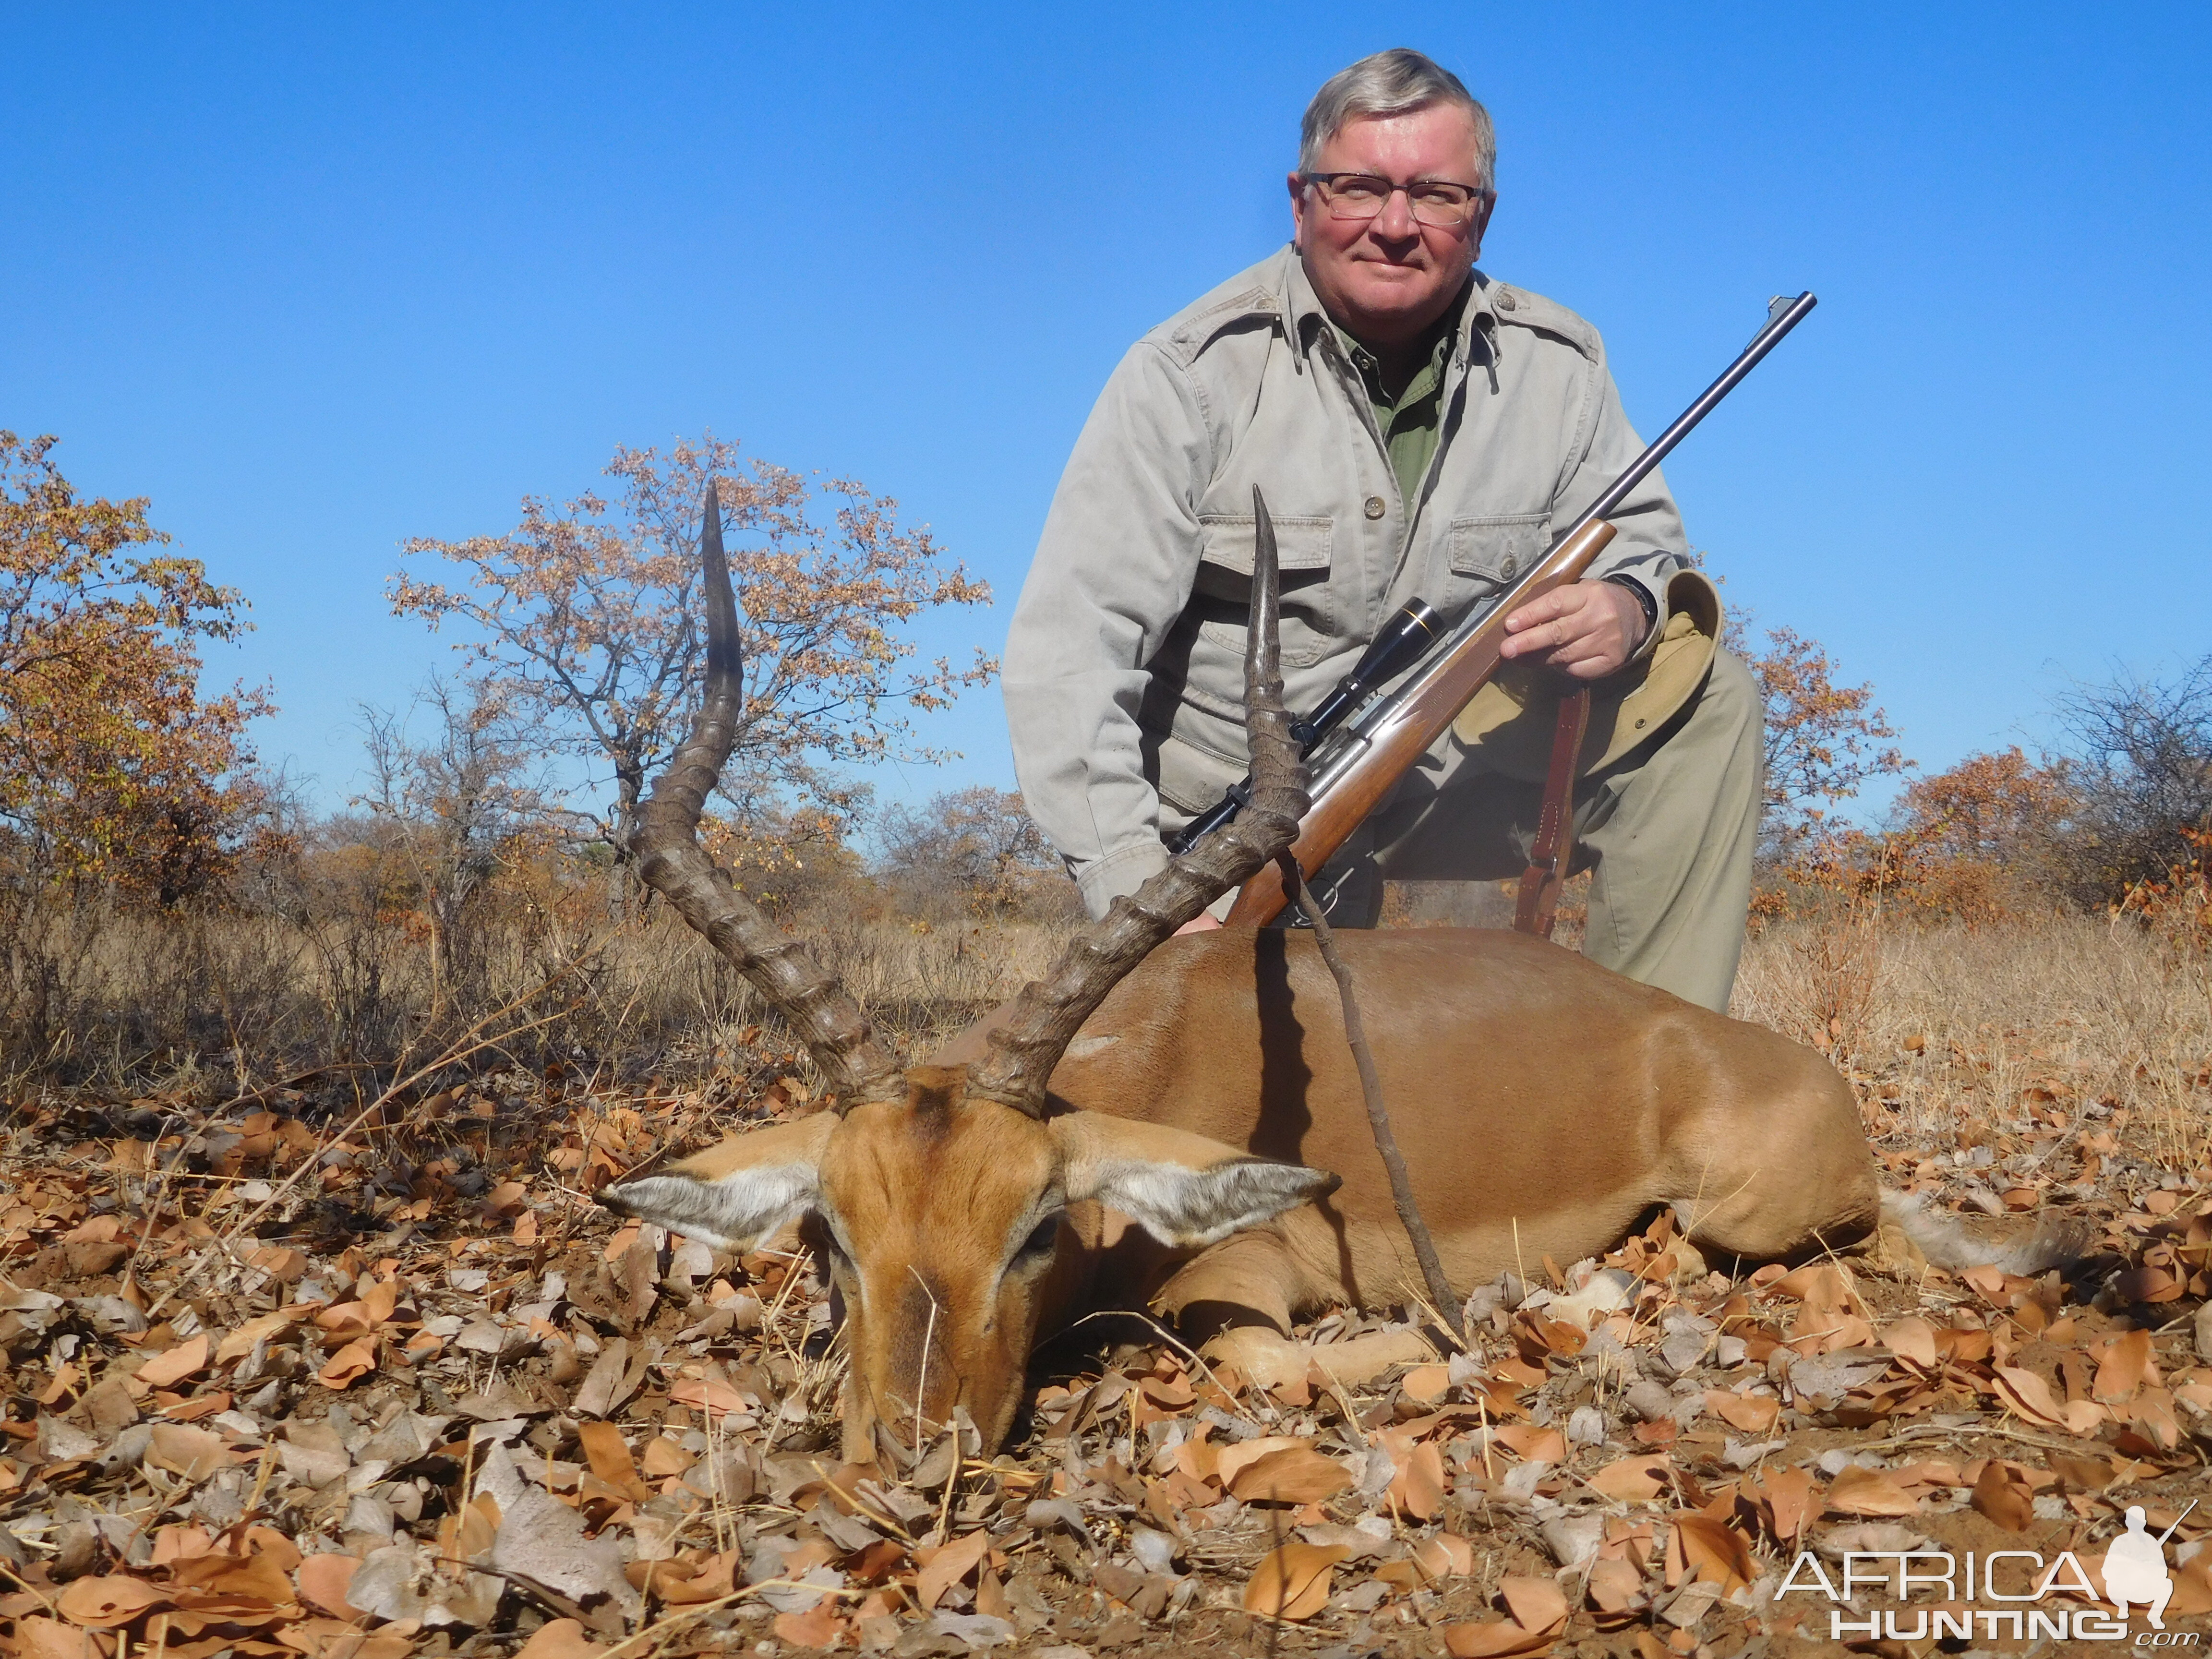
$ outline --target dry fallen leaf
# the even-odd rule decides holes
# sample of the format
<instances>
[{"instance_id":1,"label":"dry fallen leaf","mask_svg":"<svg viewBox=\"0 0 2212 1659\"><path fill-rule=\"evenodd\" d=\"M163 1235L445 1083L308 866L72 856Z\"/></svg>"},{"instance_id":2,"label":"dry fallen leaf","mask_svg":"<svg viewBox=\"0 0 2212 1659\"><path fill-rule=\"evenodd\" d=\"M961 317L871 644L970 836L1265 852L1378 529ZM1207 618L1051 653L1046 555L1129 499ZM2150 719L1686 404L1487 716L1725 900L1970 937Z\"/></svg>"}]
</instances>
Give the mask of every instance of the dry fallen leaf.
<instances>
[{"instance_id":1,"label":"dry fallen leaf","mask_svg":"<svg viewBox=\"0 0 2212 1659\"><path fill-rule=\"evenodd\" d=\"M2092 1393L2096 1401L2128 1401L2145 1383L2156 1383L2160 1380L2154 1358L2150 1332L2140 1329L2130 1331L2113 1340L2105 1350L2097 1370Z\"/></svg>"},{"instance_id":2,"label":"dry fallen leaf","mask_svg":"<svg viewBox=\"0 0 2212 1659\"><path fill-rule=\"evenodd\" d=\"M1632 1613L1642 1601L1644 1574L1623 1557L1598 1559L1590 1569L1588 1587L1589 1597L1601 1614L1620 1616Z\"/></svg>"},{"instance_id":3,"label":"dry fallen leaf","mask_svg":"<svg viewBox=\"0 0 2212 1659\"><path fill-rule=\"evenodd\" d=\"M1998 1366L1992 1369L2001 1398L2016 1413L2029 1423L2047 1427L2067 1427L2065 1411L2054 1398L2044 1379L2020 1367Z\"/></svg>"},{"instance_id":4,"label":"dry fallen leaf","mask_svg":"<svg viewBox=\"0 0 2212 1659\"><path fill-rule=\"evenodd\" d=\"M1279 1547L1261 1559L1243 1590L1243 1604L1247 1611L1290 1620L1304 1620L1320 1612L1328 1602L1332 1569L1352 1553L1343 1546L1322 1547L1293 1541Z\"/></svg>"},{"instance_id":5,"label":"dry fallen leaf","mask_svg":"<svg viewBox=\"0 0 2212 1659\"><path fill-rule=\"evenodd\" d=\"M1492 1431L1493 1439L1524 1461L1562 1464L1567 1461L1568 1450L1565 1436L1559 1429L1523 1424L1509 1424L1498 1426Z\"/></svg>"},{"instance_id":6,"label":"dry fallen leaf","mask_svg":"<svg viewBox=\"0 0 2212 1659\"><path fill-rule=\"evenodd\" d=\"M1786 1544L1797 1539L1813 1504L1814 1482L1811 1472L1806 1468L1770 1469L1762 1474L1759 1486L1771 1514L1773 1530L1778 1539Z\"/></svg>"},{"instance_id":7,"label":"dry fallen leaf","mask_svg":"<svg viewBox=\"0 0 2212 1659\"><path fill-rule=\"evenodd\" d=\"M1297 1449L1312 1449L1311 1439L1295 1436L1265 1436L1218 1448L1214 1472L1225 1490L1232 1486L1238 1474L1249 1465L1274 1453Z\"/></svg>"},{"instance_id":8,"label":"dry fallen leaf","mask_svg":"<svg viewBox=\"0 0 2212 1659\"><path fill-rule=\"evenodd\" d=\"M1509 1577L1500 1581L1499 1592L1511 1616L1526 1628L1535 1630L1559 1626L1565 1620L1569 1609L1563 1592L1555 1579Z\"/></svg>"},{"instance_id":9,"label":"dry fallen leaf","mask_svg":"<svg viewBox=\"0 0 2212 1659\"><path fill-rule=\"evenodd\" d=\"M1310 1444L1279 1449L1240 1467L1229 1484L1230 1495L1244 1503L1269 1501L1296 1505L1324 1501L1353 1485L1352 1476L1341 1462L1311 1449Z\"/></svg>"},{"instance_id":10,"label":"dry fallen leaf","mask_svg":"<svg viewBox=\"0 0 2212 1659\"><path fill-rule=\"evenodd\" d=\"M1756 1577L1747 1539L1729 1527L1705 1515L1682 1513L1672 1517L1686 1561L1694 1571L1696 1577L1718 1583L1723 1595L1729 1595Z\"/></svg>"},{"instance_id":11,"label":"dry fallen leaf","mask_svg":"<svg viewBox=\"0 0 2212 1659\"><path fill-rule=\"evenodd\" d=\"M1423 1406L1432 1406L1443 1399L1450 1386L1449 1367L1442 1364L1416 1365L1401 1379L1401 1385L1407 1397Z\"/></svg>"},{"instance_id":12,"label":"dry fallen leaf","mask_svg":"<svg viewBox=\"0 0 2212 1659\"><path fill-rule=\"evenodd\" d=\"M588 1540L575 1512L534 1486L524 1486L512 1504L505 1504L488 1565L503 1572L520 1574L589 1609L602 1603L622 1619L633 1620L644 1609L642 1601L624 1577L618 1540L609 1534Z\"/></svg>"},{"instance_id":13,"label":"dry fallen leaf","mask_svg":"<svg viewBox=\"0 0 2212 1659\"><path fill-rule=\"evenodd\" d=\"M1896 1355L1925 1373L1938 1370L1941 1361L1935 1330L1928 1320L1910 1315L1891 1322L1881 1334L1882 1342Z\"/></svg>"},{"instance_id":14,"label":"dry fallen leaf","mask_svg":"<svg viewBox=\"0 0 2212 1659\"><path fill-rule=\"evenodd\" d=\"M589 1639L582 1625L574 1619L557 1619L543 1625L517 1652L514 1659L590 1659L606 1650Z\"/></svg>"},{"instance_id":15,"label":"dry fallen leaf","mask_svg":"<svg viewBox=\"0 0 2212 1659\"><path fill-rule=\"evenodd\" d=\"M1418 1444L1401 1462L1388 1489L1389 1502L1401 1513L1422 1522L1435 1519L1442 1511L1446 1483L1441 1452L1432 1440Z\"/></svg>"},{"instance_id":16,"label":"dry fallen leaf","mask_svg":"<svg viewBox=\"0 0 2212 1659\"><path fill-rule=\"evenodd\" d=\"M916 1580L915 1600L925 1611L935 1607L945 1592L975 1570L989 1549L989 1534L980 1528L939 1547L922 1566Z\"/></svg>"},{"instance_id":17,"label":"dry fallen leaf","mask_svg":"<svg viewBox=\"0 0 2212 1659\"><path fill-rule=\"evenodd\" d=\"M2014 1479L2013 1471L2002 1461L1991 1459L1972 1488L1972 1507L1999 1527L2014 1533L2024 1532L2033 1521L2032 1491L2024 1479Z\"/></svg>"},{"instance_id":18,"label":"dry fallen leaf","mask_svg":"<svg viewBox=\"0 0 2212 1659\"><path fill-rule=\"evenodd\" d=\"M1468 1575L1474 1571L1474 1550L1468 1540L1455 1534L1443 1531L1420 1543L1413 1549L1411 1558L1426 1580L1435 1582L1449 1577Z\"/></svg>"},{"instance_id":19,"label":"dry fallen leaf","mask_svg":"<svg viewBox=\"0 0 2212 1659\"><path fill-rule=\"evenodd\" d=\"M1748 1434L1763 1434L1772 1429L1779 1416L1780 1402L1775 1397L1738 1394L1721 1389L1705 1391L1706 1406L1734 1428Z\"/></svg>"},{"instance_id":20,"label":"dry fallen leaf","mask_svg":"<svg viewBox=\"0 0 2212 1659\"><path fill-rule=\"evenodd\" d=\"M375 1339L364 1335L348 1343L335 1354L319 1372L317 1380L328 1389L343 1390L355 1382L374 1372L377 1368L377 1353Z\"/></svg>"},{"instance_id":21,"label":"dry fallen leaf","mask_svg":"<svg viewBox=\"0 0 2212 1659\"><path fill-rule=\"evenodd\" d=\"M639 1478L638 1471L619 1427L605 1421L586 1421L578 1425L579 1440L592 1474L618 1490L629 1491L641 1499L649 1496Z\"/></svg>"},{"instance_id":22,"label":"dry fallen leaf","mask_svg":"<svg viewBox=\"0 0 2212 1659\"><path fill-rule=\"evenodd\" d=\"M151 1428L145 1461L195 1483L206 1480L231 1462L224 1439L209 1431L169 1423L156 1423Z\"/></svg>"},{"instance_id":23,"label":"dry fallen leaf","mask_svg":"<svg viewBox=\"0 0 2212 1659\"><path fill-rule=\"evenodd\" d=\"M847 1621L838 1617L834 1601L828 1598L807 1613L779 1614L772 1623L772 1631L778 1639L795 1648L825 1649L836 1645L839 1637L847 1626Z\"/></svg>"},{"instance_id":24,"label":"dry fallen leaf","mask_svg":"<svg viewBox=\"0 0 2212 1659\"><path fill-rule=\"evenodd\" d=\"M1837 1474L1826 1496L1826 1508L1830 1512L1865 1517L1898 1517L1918 1513L1921 1499L1907 1492L1885 1473L1852 1465Z\"/></svg>"},{"instance_id":25,"label":"dry fallen leaf","mask_svg":"<svg viewBox=\"0 0 2212 1659\"><path fill-rule=\"evenodd\" d=\"M16 1659L105 1659L105 1651L90 1630L72 1626L53 1619L32 1614L16 1620L14 1651Z\"/></svg>"},{"instance_id":26,"label":"dry fallen leaf","mask_svg":"<svg viewBox=\"0 0 2212 1659\"><path fill-rule=\"evenodd\" d=\"M154 1388L169 1389L206 1367L210 1357L210 1342L204 1332L147 1359L136 1373L137 1381Z\"/></svg>"},{"instance_id":27,"label":"dry fallen leaf","mask_svg":"<svg viewBox=\"0 0 2212 1659\"><path fill-rule=\"evenodd\" d=\"M169 1605L174 1600L172 1593L137 1578L118 1575L76 1578L64 1589L53 1605L71 1623L91 1629L112 1629L130 1623L151 1608Z\"/></svg>"},{"instance_id":28,"label":"dry fallen leaf","mask_svg":"<svg viewBox=\"0 0 2212 1659\"><path fill-rule=\"evenodd\" d=\"M303 1600L339 1618L351 1618L354 1611L346 1600L346 1591L362 1561L353 1556L325 1553L303 1559L295 1572L298 1592Z\"/></svg>"},{"instance_id":29,"label":"dry fallen leaf","mask_svg":"<svg viewBox=\"0 0 2212 1659\"><path fill-rule=\"evenodd\" d=\"M252 1318L223 1337L214 1355L216 1364L226 1364L248 1356L258 1342L282 1334L303 1317L306 1310L296 1306ZM146 1380L142 1370L141 1380Z\"/></svg>"},{"instance_id":30,"label":"dry fallen leaf","mask_svg":"<svg viewBox=\"0 0 2212 1659\"><path fill-rule=\"evenodd\" d=\"M1664 1453L1621 1458L1587 1478L1587 1484L1602 1496L1625 1502L1650 1501L1669 1489L1672 1460Z\"/></svg>"},{"instance_id":31,"label":"dry fallen leaf","mask_svg":"<svg viewBox=\"0 0 2212 1659\"><path fill-rule=\"evenodd\" d=\"M1448 1650L1456 1659L1507 1659L1547 1653L1565 1623L1568 1610L1563 1592L1554 1580L1510 1577L1502 1581L1498 1590L1511 1616L1502 1620L1448 1626L1443 1632Z\"/></svg>"}]
</instances>

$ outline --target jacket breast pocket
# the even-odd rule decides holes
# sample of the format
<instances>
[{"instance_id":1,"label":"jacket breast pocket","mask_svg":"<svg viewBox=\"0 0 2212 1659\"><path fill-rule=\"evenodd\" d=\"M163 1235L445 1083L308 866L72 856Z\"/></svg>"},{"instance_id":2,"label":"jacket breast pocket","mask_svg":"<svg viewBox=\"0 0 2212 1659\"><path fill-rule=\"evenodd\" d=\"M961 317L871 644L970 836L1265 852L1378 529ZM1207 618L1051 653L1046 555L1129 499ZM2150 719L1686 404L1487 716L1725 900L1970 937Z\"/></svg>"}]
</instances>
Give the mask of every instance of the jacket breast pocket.
<instances>
[{"instance_id":1,"label":"jacket breast pocket","mask_svg":"<svg viewBox=\"0 0 2212 1659\"><path fill-rule=\"evenodd\" d=\"M1285 667L1308 666L1328 654L1340 629L1332 599L1333 519L1327 516L1273 516L1281 591L1281 659ZM1191 603L1200 619L1200 638L1232 654L1241 665L1245 647L1255 542L1255 520L1251 514L1201 516L1200 563Z\"/></svg>"},{"instance_id":2,"label":"jacket breast pocket","mask_svg":"<svg viewBox=\"0 0 2212 1659\"><path fill-rule=\"evenodd\" d=\"M1515 581L1538 561L1550 544L1550 515L1547 514L1457 518L1449 524L1446 550L1450 573L1460 583L1470 585L1474 597L1484 596Z\"/></svg>"}]
</instances>

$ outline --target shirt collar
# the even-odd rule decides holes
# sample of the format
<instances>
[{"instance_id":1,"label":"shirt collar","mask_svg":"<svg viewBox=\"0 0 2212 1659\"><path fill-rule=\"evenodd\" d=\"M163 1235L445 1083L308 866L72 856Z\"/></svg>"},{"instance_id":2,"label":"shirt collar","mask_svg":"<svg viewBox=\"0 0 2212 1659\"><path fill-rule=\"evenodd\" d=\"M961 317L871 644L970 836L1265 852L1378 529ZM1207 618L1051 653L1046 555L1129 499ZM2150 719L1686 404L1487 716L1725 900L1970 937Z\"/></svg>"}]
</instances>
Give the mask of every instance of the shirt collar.
<instances>
[{"instance_id":1,"label":"shirt collar","mask_svg":"<svg viewBox=\"0 0 2212 1659\"><path fill-rule=\"evenodd\" d=\"M1294 248L1285 248L1279 302L1295 362L1302 370L1320 331L1332 321L1315 291L1304 269L1303 259ZM1478 267L1474 271L1453 342L1449 368L1470 361L1475 330L1483 331L1488 352L1495 354L1498 319L1492 302L1492 280Z\"/></svg>"}]
</instances>

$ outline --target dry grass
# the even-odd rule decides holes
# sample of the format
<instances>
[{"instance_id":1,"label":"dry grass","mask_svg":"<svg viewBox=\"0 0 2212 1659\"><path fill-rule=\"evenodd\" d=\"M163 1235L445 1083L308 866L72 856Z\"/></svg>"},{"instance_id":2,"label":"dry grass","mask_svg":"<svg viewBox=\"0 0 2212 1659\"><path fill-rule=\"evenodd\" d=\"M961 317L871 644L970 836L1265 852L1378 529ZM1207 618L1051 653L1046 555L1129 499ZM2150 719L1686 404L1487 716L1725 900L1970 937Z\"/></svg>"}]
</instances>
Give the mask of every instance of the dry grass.
<instances>
[{"instance_id":1,"label":"dry grass","mask_svg":"<svg viewBox=\"0 0 2212 1659\"><path fill-rule=\"evenodd\" d=\"M657 1073L688 1079L750 1061L804 1072L805 1060L749 987L666 913L617 923L595 915L531 914L474 937L459 980L442 963L426 931L401 921L263 915L181 917L58 903L26 908L0 934L0 1099L44 1085L88 1086L118 1094L250 1087L329 1066L363 1064L380 1068L439 1047L492 1008L519 1005L543 1022L496 1056L499 1063L604 1069L627 1081ZM1036 921L935 923L800 915L790 926L902 1048L921 1053L1043 969L1064 930Z\"/></svg>"},{"instance_id":2,"label":"dry grass","mask_svg":"<svg viewBox=\"0 0 2212 1659\"><path fill-rule=\"evenodd\" d=\"M1765 926L1750 940L1730 1012L1821 1048L1856 1082L1875 1109L1870 1126L1920 1139L1947 1139L2019 1118L2025 1102L2127 1109L2166 1168L2183 1170L2203 1161L2207 1127L2203 1076L2212 1058L2212 968L2133 923L2060 915L1990 927L1914 926L1863 913Z\"/></svg>"}]
</instances>

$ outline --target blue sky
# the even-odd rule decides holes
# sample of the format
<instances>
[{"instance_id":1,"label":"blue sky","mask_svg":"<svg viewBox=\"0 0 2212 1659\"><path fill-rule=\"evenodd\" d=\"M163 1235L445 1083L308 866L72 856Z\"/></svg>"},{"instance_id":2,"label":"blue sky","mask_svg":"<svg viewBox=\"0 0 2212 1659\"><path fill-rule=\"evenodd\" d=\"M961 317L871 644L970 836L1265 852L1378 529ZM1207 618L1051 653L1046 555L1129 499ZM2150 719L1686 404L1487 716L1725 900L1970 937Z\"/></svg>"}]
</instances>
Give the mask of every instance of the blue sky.
<instances>
[{"instance_id":1,"label":"blue sky","mask_svg":"<svg viewBox=\"0 0 2212 1659\"><path fill-rule=\"evenodd\" d=\"M1668 465L1689 526L1741 605L1817 636L1878 694L1923 766L2038 734L2051 692L2115 670L2167 673L2212 648L2206 533L2192 492L2212 432L2206 70L2212 15L2203 6L1497 7L1401 5L1226 8L42 7L12 13L0 59L0 132L9 179L0 260L0 426L61 434L63 467L88 492L151 496L155 520L252 600L258 630L210 669L271 683L283 711L258 737L330 803L356 786L361 702L400 704L445 648L381 601L401 538L505 530L525 492L567 496L589 486L613 449L713 429L784 465L863 478L996 585L998 608L924 631L928 650L998 645L1065 453L1109 369L1142 330L1279 243L1298 112L1327 74L1379 46L1413 44L1459 70L1498 120L1501 196L1485 267L1577 308L1603 329L1631 417L1654 432L1742 344L1773 292L1814 289L1821 308ZM995 690L921 731L967 758L878 776L885 798L1012 777Z\"/></svg>"}]
</instances>

